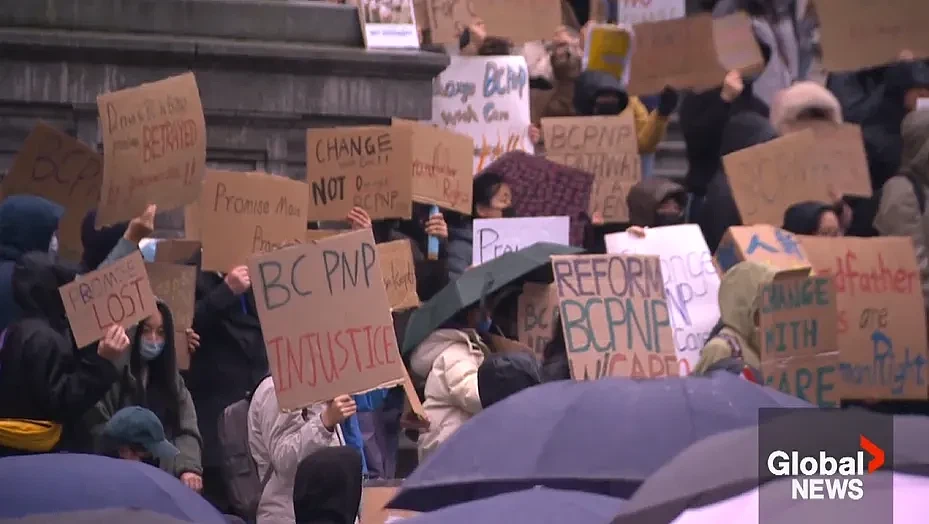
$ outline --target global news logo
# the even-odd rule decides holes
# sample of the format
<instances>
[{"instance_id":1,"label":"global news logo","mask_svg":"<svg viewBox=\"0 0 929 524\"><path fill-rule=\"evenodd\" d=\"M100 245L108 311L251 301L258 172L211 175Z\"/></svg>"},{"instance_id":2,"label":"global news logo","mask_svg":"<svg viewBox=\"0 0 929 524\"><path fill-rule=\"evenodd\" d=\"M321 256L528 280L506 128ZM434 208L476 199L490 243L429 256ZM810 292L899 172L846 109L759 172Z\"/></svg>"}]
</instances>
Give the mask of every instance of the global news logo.
<instances>
[{"instance_id":1,"label":"global news logo","mask_svg":"<svg viewBox=\"0 0 929 524\"><path fill-rule=\"evenodd\" d=\"M801 457L799 452L778 450L771 452L767 459L767 466L770 473L780 477L791 477L791 499L796 500L861 500L864 495L863 476L872 473L884 465L885 455L883 450L863 435L860 435L859 444L861 449L852 456L834 457L821 450L816 457L807 456ZM866 462L865 453L872 457Z\"/></svg>"}]
</instances>

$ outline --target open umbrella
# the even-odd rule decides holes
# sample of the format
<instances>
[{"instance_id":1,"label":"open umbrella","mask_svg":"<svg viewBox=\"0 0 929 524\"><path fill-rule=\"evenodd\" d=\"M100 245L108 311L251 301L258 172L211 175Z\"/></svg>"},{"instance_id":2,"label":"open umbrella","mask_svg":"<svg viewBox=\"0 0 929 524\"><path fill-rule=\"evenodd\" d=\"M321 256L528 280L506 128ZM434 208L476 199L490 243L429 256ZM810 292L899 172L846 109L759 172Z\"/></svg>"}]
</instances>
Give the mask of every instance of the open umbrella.
<instances>
[{"instance_id":1,"label":"open umbrella","mask_svg":"<svg viewBox=\"0 0 929 524\"><path fill-rule=\"evenodd\" d=\"M446 286L411 315L404 337L402 353L407 353L420 344L431 333L449 320L458 312L479 302L483 297L491 294L510 284L522 281L550 282L552 278L551 267L551 256L568 255L583 253L584 249L543 242L539 242L519 251L507 253L488 262L469 269L457 279Z\"/></svg>"},{"instance_id":2,"label":"open umbrella","mask_svg":"<svg viewBox=\"0 0 929 524\"><path fill-rule=\"evenodd\" d=\"M175 478L157 468L139 462L82 454L42 454L0 458L0 519L32 518L26 522L74 522L96 514L95 524L150 522L188 522L200 524L226 524L226 519L204 499ZM103 515L115 520L101 520Z\"/></svg>"},{"instance_id":3,"label":"open umbrella","mask_svg":"<svg viewBox=\"0 0 929 524\"><path fill-rule=\"evenodd\" d=\"M878 471L868 477L865 497L862 501L838 500L790 501L790 479L782 479L751 490L741 495L697 509L689 510L672 522L675 524L709 524L728 523L753 524L761 522L768 524L824 523L831 522L860 523L892 522L896 524L924 524L929 514L929 478L888 471ZM759 513L759 499L770 495L783 503L770 508L766 506L764 514ZM888 513L888 505L873 502L883 497L893 501L892 515Z\"/></svg>"},{"instance_id":4,"label":"open umbrella","mask_svg":"<svg viewBox=\"0 0 929 524\"><path fill-rule=\"evenodd\" d=\"M574 491L555 490L542 487L536 487L527 490L499 495L485 499L451 506L432 512L401 520L402 524L470 524L474 523L491 524L608 524L623 503L621 499L600 495Z\"/></svg>"},{"instance_id":5,"label":"open umbrella","mask_svg":"<svg viewBox=\"0 0 929 524\"><path fill-rule=\"evenodd\" d=\"M753 489L759 485L759 427L748 427L719 434L698 442L686 449L647 479L621 511L613 524L668 523L688 509L718 502ZM826 411L816 410L813 416L823 415L831 417L828 424L811 424L807 413L796 413L774 421L781 429L795 427L795 431L779 431L779 444L784 437L783 446L801 450L826 440L836 442L855 434L863 427L879 427L887 422L890 416L860 410ZM912 473L929 473L929 449L926 445L926 437L929 433L929 418L916 416L895 416L893 420L894 445L892 461L888 460L885 467Z\"/></svg>"},{"instance_id":6,"label":"open umbrella","mask_svg":"<svg viewBox=\"0 0 929 524\"><path fill-rule=\"evenodd\" d=\"M690 377L647 380L608 378L588 382L560 381L529 388L493 405L463 425L404 481L388 508L430 511L449 505L539 485L560 489L571 489L625 498L666 461L697 440L724 431L756 424L759 407L812 407L806 402L724 372L708 377Z\"/></svg>"}]
</instances>

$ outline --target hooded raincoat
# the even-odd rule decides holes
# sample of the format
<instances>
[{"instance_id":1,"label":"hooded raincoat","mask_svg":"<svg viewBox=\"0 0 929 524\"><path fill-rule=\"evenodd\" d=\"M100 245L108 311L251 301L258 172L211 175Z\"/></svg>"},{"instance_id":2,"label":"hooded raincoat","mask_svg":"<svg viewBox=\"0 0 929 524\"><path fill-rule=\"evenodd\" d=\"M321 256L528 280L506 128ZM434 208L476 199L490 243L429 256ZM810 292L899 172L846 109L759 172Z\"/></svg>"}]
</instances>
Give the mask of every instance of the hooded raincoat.
<instances>
[{"instance_id":1,"label":"hooded raincoat","mask_svg":"<svg viewBox=\"0 0 929 524\"><path fill-rule=\"evenodd\" d=\"M637 135L638 153L643 154L653 153L664 138L668 123L668 118L659 114L657 110L650 112L637 96L628 96L621 81L613 75L600 71L586 70L576 80L574 95L574 108L578 116L594 116L595 102L598 96L606 94L615 94L619 97L621 106L628 106L632 111Z\"/></svg>"},{"instance_id":2,"label":"hooded raincoat","mask_svg":"<svg viewBox=\"0 0 929 524\"><path fill-rule=\"evenodd\" d=\"M410 357L410 366L415 378L421 380L425 376L425 400L423 406L430 425L429 430L418 439L420 463L462 425L482 409L478 383L478 370L490 351L474 330L438 329L432 333L414 349Z\"/></svg>"},{"instance_id":3,"label":"hooded raincoat","mask_svg":"<svg viewBox=\"0 0 929 524\"><path fill-rule=\"evenodd\" d=\"M677 183L663 177L651 177L642 180L631 187L627 196L627 204L629 211L629 219L630 225L642 227L657 227L658 210L662 203L670 198L677 199L682 210L685 208L687 197L684 187Z\"/></svg>"},{"instance_id":4,"label":"hooded raincoat","mask_svg":"<svg viewBox=\"0 0 929 524\"><path fill-rule=\"evenodd\" d=\"M90 452L92 447L90 436L82 431L81 417L103 397L119 376L114 365L97 354L93 346L78 351L74 346L61 297L57 288L72 281L78 272L53 261L49 253L31 252L22 256L13 269L13 295L20 309L20 318L8 326L0 355L0 419L29 419L54 422L63 425L62 435L55 450ZM0 456L18 453L14 450L0 447Z\"/></svg>"},{"instance_id":5,"label":"hooded raincoat","mask_svg":"<svg viewBox=\"0 0 929 524\"><path fill-rule=\"evenodd\" d=\"M745 364L755 369L760 369L760 354L761 336L755 320L761 306L763 288L774 279L775 271L767 265L751 262L742 262L732 267L722 278L718 296L722 327L717 334L710 339L702 349L700 358L693 371L694 375L704 375L719 362L733 357L742 358Z\"/></svg>"},{"instance_id":6,"label":"hooded raincoat","mask_svg":"<svg viewBox=\"0 0 929 524\"><path fill-rule=\"evenodd\" d=\"M143 406L156 414L164 427L166 437L181 453L171 461L160 464L161 469L177 477L186 472L202 475L201 456L202 443L193 401L177 368L175 357L175 344L179 342L185 344L187 340L175 341L173 315L167 305L160 301L156 304L163 317L166 340L161 354L150 362L145 362L140 355L142 330L138 329L134 333L128 365L122 368L121 377L110 391L84 418L94 436L102 434L103 426L120 409L131 406Z\"/></svg>"},{"instance_id":7,"label":"hooded raincoat","mask_svg":"<svg viewBox=\"0 0 929 524\"><path fill-rule=\"evenodd\" d=\"M896 176L889 179L885 184L881 192L879 207L874 222L874 227L883 236L904 236L912 238L921 277L924 302L929 309L929 247L927 214L921 212L911 179L918 182L920 191L929 196L929 111L917 111L912 113L904 120L902 129L903 151L902 161L903 169L902 174L908 174L910 180L905 176Z\"/></svg>"},{"instance_id":8,"label":"hooded raincoat","mask_svg":"<svg viewBox=\"0 0 929 524\"><path fill-rule=\"evenodd\" d=\"M18 315L18 309L13 298L13 290L12 275L15 262L23 254L34 251L47 252L53 235L57 229L59 221L64 211L61 206L45 199L30 195L13 195L0 202L0 331L7 327Z\"/></svg>"},{"instance_id":9,"label":"hooded raincoat","mask_svg":"<svg viewBox=\"0 0 929 524\"><path fill-rule=\"evenodd\" d=\"M842 110L838 100L833 94L814 81L799 82L777 94L771 107L770 118L772 124L777 132L782 135L805 129L811 119L810 114L815 112L816 116L815 120L819 120L839 124L843 123Z\"/></svg>"}]
</instances>

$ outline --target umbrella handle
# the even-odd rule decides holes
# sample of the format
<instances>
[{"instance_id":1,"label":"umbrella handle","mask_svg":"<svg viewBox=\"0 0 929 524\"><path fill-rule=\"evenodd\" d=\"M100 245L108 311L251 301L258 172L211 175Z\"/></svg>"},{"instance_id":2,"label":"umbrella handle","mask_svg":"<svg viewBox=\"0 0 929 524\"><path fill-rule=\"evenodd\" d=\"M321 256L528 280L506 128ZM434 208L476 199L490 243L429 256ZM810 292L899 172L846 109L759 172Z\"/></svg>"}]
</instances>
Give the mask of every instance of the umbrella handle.
<instances>
[{"instance_id":1,"label":"umbrella handle","mask_svg":"<svg viewBox=\"0 0 929 524\"><path fill-rule=\"evenodd\" d=\"M479 304L482 312L486 312L486 304L487 298L493 286L494 282L494 278L492 274L486 272L484 281L481 292Z\"/></svg>"}]
</instances>

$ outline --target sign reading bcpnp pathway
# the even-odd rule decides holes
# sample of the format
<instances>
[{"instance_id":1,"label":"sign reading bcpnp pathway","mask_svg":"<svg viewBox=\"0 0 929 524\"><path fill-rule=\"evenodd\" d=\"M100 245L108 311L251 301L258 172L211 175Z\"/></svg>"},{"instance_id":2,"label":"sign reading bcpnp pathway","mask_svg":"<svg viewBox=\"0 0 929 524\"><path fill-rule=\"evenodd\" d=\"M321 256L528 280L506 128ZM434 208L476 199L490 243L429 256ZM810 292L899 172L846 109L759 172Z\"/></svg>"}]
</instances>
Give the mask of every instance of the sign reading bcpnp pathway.
<instances>
[{"instance_id":1,"label":"sign reading bcpnp pathway","mask_svg":"<svg viewBox=\"0 0 929 524\"><path fill-rule=\"evenodd\" d=\"M801 457L798 451L787 452L782 450L775 450L767 456L767 469L775 476L791 476L791 500L861 500L865 494L863 477L874 472L883 466L885 461L885 452L864 435L860 435L860 449L852 456L833 457L825 451L820 451L817 457L807 456ZM871 459L866 462L865 453L870 455Z\"/></svg>"}]
</instances>

